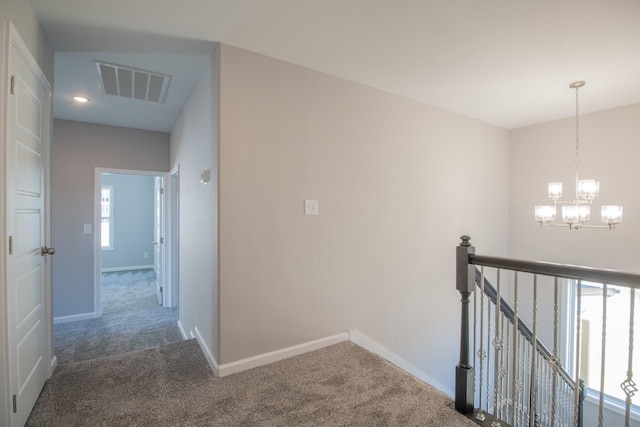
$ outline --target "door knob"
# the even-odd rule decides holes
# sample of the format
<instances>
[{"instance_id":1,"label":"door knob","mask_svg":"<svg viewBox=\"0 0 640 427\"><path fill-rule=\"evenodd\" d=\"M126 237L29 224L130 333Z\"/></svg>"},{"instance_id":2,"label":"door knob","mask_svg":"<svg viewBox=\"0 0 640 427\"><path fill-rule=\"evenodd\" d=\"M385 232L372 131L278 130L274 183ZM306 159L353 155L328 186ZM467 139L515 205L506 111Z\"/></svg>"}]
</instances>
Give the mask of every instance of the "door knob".
<instances>
[{"instance_id":1,"label":"door knob","mask_svg":"<svg viewBox=\"0 0 640 427\"><path fill-rule=\"evenodd\" d=\"M45 254L48 255L53 255L55 252L55 248L51 247L52 248L47 248L46 246L41 248L41 255L44 256Z\"/></svg>"}]
</instances>

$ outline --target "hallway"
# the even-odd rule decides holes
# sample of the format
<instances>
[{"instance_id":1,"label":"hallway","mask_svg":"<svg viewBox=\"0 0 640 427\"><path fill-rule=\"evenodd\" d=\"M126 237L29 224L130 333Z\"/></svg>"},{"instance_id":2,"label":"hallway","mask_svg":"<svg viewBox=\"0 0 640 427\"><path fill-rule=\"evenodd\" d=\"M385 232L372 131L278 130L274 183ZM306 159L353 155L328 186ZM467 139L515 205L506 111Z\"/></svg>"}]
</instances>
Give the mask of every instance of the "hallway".
<instances>
[{"instance_id":1,"label":"hallway","mask_svg":"<svg viewBox=\"0 0 640 427\"><path fill-rule=\"evenodd\" d=\"M87 360L164 345L183 340L177 325L177 310L163 307L158 305L155 292L155 276L152 269L104 273L101 280L103 304L103 317L81 321L54 324L54 350L59 365Z\"/></svg>"}]
</instances>

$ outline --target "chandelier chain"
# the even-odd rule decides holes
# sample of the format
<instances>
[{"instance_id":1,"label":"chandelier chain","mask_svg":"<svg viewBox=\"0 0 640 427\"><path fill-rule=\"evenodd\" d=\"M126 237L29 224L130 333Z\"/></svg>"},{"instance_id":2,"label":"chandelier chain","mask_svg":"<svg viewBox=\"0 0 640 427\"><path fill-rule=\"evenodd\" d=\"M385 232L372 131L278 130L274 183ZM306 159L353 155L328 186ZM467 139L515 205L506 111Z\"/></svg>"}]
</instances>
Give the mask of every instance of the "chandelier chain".
<instances>
[{"instance_id":1,"label":"chandelier chain","mask_svg":"<svg viewBox=\"0 0 640 427\"><path fill-rule=\"evenodd\" d=\"M575 96L576 100L575 102L576 108L575 106L576 124L576 144L575 151L576 149L575 158L575 162L577 166L580 162L580 150L579 135L580 137L579 130L579 106L578 93L579 89L577 86L575 89Z\"/></svg>"}]
</instances>

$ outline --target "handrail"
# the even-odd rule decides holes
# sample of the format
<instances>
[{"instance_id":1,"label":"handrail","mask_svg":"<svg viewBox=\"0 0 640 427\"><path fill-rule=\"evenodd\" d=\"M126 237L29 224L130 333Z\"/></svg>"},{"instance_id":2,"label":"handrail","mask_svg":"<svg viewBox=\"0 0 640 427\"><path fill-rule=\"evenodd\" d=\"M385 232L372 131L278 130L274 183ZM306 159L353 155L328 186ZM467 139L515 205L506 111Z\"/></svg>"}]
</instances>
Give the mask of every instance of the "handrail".
<instances>
[{"instance_id":1,"label":"handrail","mask_svg":"<svg viewBox=\"0 0 640 427\"><path fill-rule=\"evenodd\" d=\"M475 378L473 362L471 358L470 311L471 297L477 286L477 274L477 265L512 271L559 278L590 281L623 286L640 290L640 274L628 273L611 270L603 270L586 267L567 265L538 261L528 261L499 257L475 255L475 247L470 244L470 236L461 236L462 241L456 248L456 288L461 297L460 332L460 358L455 370L455 409L464 414L473 413L475 406ZM550 351L540 343L535 334L521 322L502 297L498 300L497 292L490 286L485 286L485 293L495 304L500 303L502 314L514 323L518 321L518 333L534 346L534 356L527 361L533 366L530 375L535 376L536 370L536 354L547 360L552 367L554 374L559 374L565 384L574 390L575 406L569 415L578 426L582 425L582 404L584 400L584 383L580 379L577 383L558 363L557 355L552 356ZM538 414L530 411L535 411L537 383L532 380L526 387L530 388L529 400L530 422L534 423ZM481 420L485 418L482 408L482 391L479 395L479 411L475 418ZM514 382L513 389L517 397L524 384ZM480 383L479 390L483 390L482 377L483 365L480 361ZM481 340L478 357L485 358ZM494 375L505 375L496 366ZM516 414L514 403L512 417L515 421ZM514 355L513 366L518 363ZM555 375L553 382L555 400ZM499 340L496 349L503 343ZM474 339L474 358L476 352ZM553 415L556 412L552 405ZM562 416L568 415L564 411Z\"/></svg>"},{"instance_id":2,"label":"handrail","mask_svg":"<svg viewBox=\"0 0 640 427\"><path fill-rule=\"evenodd\" d=\"M500 310L512 324L515 322L515 313L509 304L501 296ZM518 321L518 329L524 338L528 341L533 344L533 333L524 321ZM497 304L497 291L486 277L484 281L485 285L485 293L491 300L495 304ZM538 339L536 339L536 348L542 355L545 360L550 361L553 357L551 351ZM569 373L565 370L563 366L559 366L558 372L565 381L573 387L575 387L574 380ZM476 269L476 280L479 284L483 275Z\"/></svg>"},{"instance_id":3,"label":"handrail","mask_svg":"<svg viewBox=\"0 0 640 427\"><path fill-rule=\"evenodd\" d=\"M557 277L590 281L615 285L620 285L636 289L640 289L640 274L630 273L613 270L604 270L581 266L568 265L539 261L530 261L508 258L468 254L468 260L469 264L491 267Z\"/></svg>"}]
</instances>

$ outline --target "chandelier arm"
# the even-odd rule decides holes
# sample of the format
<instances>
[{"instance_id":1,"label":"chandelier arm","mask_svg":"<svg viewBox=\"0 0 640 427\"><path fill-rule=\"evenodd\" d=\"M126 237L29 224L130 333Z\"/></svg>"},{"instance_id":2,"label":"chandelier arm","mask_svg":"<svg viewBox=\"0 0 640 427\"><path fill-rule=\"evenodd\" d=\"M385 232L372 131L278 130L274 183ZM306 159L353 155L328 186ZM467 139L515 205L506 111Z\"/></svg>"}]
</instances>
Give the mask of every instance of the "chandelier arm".
<instances>
[{"instance_id":1,"label":"chandelier arm","mask_svg":"<svg viewBox=\"0 0 640 427\"><path fill-rule=\"evenodd\" d=\"M615 228L615 224L607 225L596 225L585 224L581 225L581 228L585 228L602 229L611 229Z\"/></svg>"},{"instance_id":2,"label":"chandelier arm","mask_svg":"<svg viewBox=\"0 0 640 427\"><path fill-rule=\"evenodd\" d=\"M593 225L581 223L582 224L554 223L548 223L540 223L540 227L556 227L556 228L560 227L574 229L586 228L601 229L608 229L610 230L615 228L615 224L605 225Z\"/></svg>"},{"instance_id":3,"label":"chandelier arm","mask_svg":"<svg viewBox=\"0 0 640 427\"><path fill-rule=\"evenodd\" d=\"M591 202L590 201L582 200L556 200L554 201L556 205L582 205L589 204L590 206Z\"/></svg>"}]
</instances>

